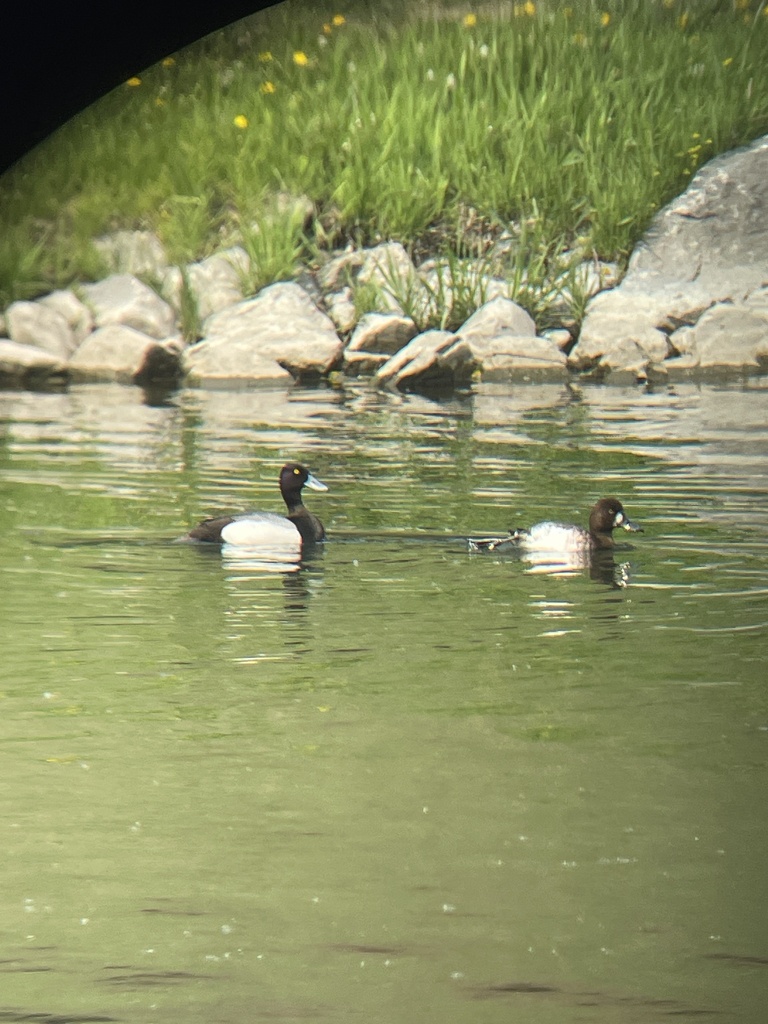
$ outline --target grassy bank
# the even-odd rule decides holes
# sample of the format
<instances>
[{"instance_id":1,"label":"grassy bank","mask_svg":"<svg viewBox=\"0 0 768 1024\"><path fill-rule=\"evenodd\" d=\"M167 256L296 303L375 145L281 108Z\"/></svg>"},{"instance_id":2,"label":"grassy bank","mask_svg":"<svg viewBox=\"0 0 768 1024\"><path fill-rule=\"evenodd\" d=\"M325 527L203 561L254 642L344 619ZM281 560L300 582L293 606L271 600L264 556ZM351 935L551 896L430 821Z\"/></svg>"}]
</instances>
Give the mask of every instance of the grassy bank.
<instances>
[{"instance_id":1,"label":"grassy bank","mask_svg":"<svg viewBox=\"0 0 768 1024\"><path fill-rule=\"evenodd\" d=\"M154 229L175 261L195 260L232 241L244 244L254 260L253 288L290 274L297 260L313 261L323 249L395 238L420 253L437 249L478 256L512 221L524 237L523 259L540 260L575 242L605 259L625 256L657 208L686 186L695 168L714 155L768 131L768 9L756 0L584 0L491 4L379 4L374 14L365 3L341 0L335 9L292 0L246 20L143 72L74 119L0 180L0 305L102 273L91 238L122 226ZM309 225L291 210L264 217L279 190L311 198L317 214Z\"/></svg>"}]
</instances>

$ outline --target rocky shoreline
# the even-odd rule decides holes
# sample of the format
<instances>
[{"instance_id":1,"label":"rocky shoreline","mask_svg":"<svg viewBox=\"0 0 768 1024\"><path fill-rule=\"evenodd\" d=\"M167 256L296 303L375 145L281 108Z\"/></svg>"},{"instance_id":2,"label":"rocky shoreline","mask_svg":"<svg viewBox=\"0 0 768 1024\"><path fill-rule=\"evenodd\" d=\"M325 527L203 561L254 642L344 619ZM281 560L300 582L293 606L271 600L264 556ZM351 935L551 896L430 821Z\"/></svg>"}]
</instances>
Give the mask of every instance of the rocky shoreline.
<instances>
[{"instance_id":1,"label":"rocky shoreline","mask_svg":"<svg viewBox=\"0 0 768 1024\"><path fill-rule=\"evenodd\" d=\"M527 311L508 297L508 281L486 273L482 263L459 267L433 258L416 267L403 246L396 242L334 254L318 271L265 287L254 297L244 297L242 283L249 269L246 250L235 246L184 268L169 266L159 240L149 232L117 232L95 242L113 273L102 281L11 304L0 318L0 384L34 387L82 381L211 386L273 380L318 380L337 372L347 377L368 376L385 387L461 387L475 380L571 379L584 376L623 383L704 375L714 372L760 373L768 370L768 136L716 158L698 170L687 190L658 214L630 259L627 272L619 284L615 266L572 255L563 263L560 290L561 325L539 332ZM439 319L442 307L450 309L460 288L464 304L469 281L476 309L457 330L419 330L416 323ZM186 344L181 333L182 307L192 297L201 324L200 339ZM357 316L351 282L375 289L380 310ZM576 337L568 289L575 281L590 300ZM399 303L407 294L410 317ZM155 289L141 278L159 282Z\"/></svg>"}]
</instances>

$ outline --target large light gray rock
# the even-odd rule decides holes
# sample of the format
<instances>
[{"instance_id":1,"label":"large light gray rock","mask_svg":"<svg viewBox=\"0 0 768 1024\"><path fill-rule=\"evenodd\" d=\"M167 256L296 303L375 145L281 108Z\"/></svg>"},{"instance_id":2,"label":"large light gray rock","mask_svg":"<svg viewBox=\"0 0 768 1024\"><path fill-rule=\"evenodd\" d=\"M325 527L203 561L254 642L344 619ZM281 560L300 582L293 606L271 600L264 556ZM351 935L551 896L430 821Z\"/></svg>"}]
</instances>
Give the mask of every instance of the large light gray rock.
<instances>
[{"instance_id":1,"label":"large light gray rock","mask_svg":"<svg viewBox=\"0 0 768 1024\"><path fill-rule=\"evenodd\" d=\"M359 284L370 284L378 290L380 299L386 311L404 313L403 305L421 306L428 301L428 295L411 259L402 244L398 242L385 242L369 250L365 250L363 262L356 277Z\"/></svg>"},{"instance_id":2,"label":"large light gray rock","mask_svg":"<svg viewBox=\"0 0 768 1024\"><path fill-rule=\"evenodd\" d=\"M76 295L73 291L67 289L55 291L37 300L39 304L51 309L64 317L72 332L75 344L79 345L92 330L94 326L92 314L88 308Z\"/></svg>"},{"instance_id":3,"label":"large light gray rock","mask_svg":"<svg viewBox=\"0 0 768 1024\"><path fill-rule=\"evenodd\" d=\"M65 361L35 345L20 343L0 337L0 382L11 382L28 385L43 383L52 378L65 378L67 374Z\"/></svg>"},{"instance_id":4,"label":"large light gray rock","mask_svg":"<svg viewBox=\"0 0 768 1024\"><path fill-rule=\"evenodd\" d=\"M236 246L217 253L199 262L190 264L183 270L176 266L167 268L163 277L162 293L178 311L181 307L185 273L188 286L196 304L199 318L204 321L214 313L240 302L243 298L243 282L250 269L250 260L246 251L242 247Z\"/></svg>"},{"instance_id":5,"label":"large light gray rock","mask_svg":"<svg viewBox=\"0 0 768 1024\"><path fill-rule=\"evenodd\" d=\"M81 289L84 300L93 311L96 327L120 324L130 327L155 339L161 340L172 335L176 316L171 306L160 298L152 289L131 274L115 274L97 283L83 285Z\"/></svg>"},{"instance_id":6,"label":"large light gray rock","mask_svg":"<svg viewBox=\"0 0 768 1024\"><path fill-rule=\"evenodd\" d=\"M768 275L768 135L743 148L715 158L698 171L687 190L661 211L632 255L625 278L618 288L598 294L589 304L578 342L570 354L570 364L576 369L606 368L613 360L603 358L625 342L634 342L646 353L648 365L659 362L664 339L687 326L695 326L713 304L725 302L748 311L763 302ZM723 348L728 340L724 331L716 334L705 324L707 366L731 366L745 353ZM672 358L679 367L679 346L673 341L662 360ZM685 363L705 366L692 352L685 352ZM759 332L760 325L748 318L742 321L746 330ZM730 326L736 328L737 319L730 317ZM751 356L741 365L753 365Z\"/></svg>"},{"instance_id":7,"label":"large light gray rock","mask_svg":"<svg viewBox=\"0 0 768 1024\"><path fill-rule=\"evenodd\" d=\"M126 325L114 324L97 329L83 342L71 358L68 367L74 379L84 380L129 382L141 384L176 379L180 374L180 345L173 342L163 343Z\"/></svg>"},{"instance_id":8,"label":"large light gray rock","mask_svg":"<svg viewBox=\"0 0 768 1024\"><path fill-rule=\"evenodd\" d=\"M481 368L483 380L506 379L519 375L542 374L552 373L560 377L565 376L566 357L554 340L537 336L535 323L525 309L508 298L498 297L485 304L471 316L457 332L457 336L469 346L475 360Z\"/></svg>"},{"instance_id":9,"label":"large light gray rock","mask_svg":"<svg viewBox=\"0 0 768 1024\"><path fill-rule=\"evenodd\" d=\"M141 274L159 278L168 263L165 249L156 235L148 231L121 230L95 239L93 243L111 273Z\"/></svg>"},{"instance_id":10,"label":"large light gray rock","mask_svg":"<svg viewBox=\"0 0 768 1024\"><path fill-rule=\"evenodd\" d=\"M339 291L326 294L324 298L325 304L328 314L334 323L338 331L345 334L353 330L357 321L357 310L354 302L351 287L345 286Z\"/></svg>"},{"instance_id":11,"label":"large light gray rock","mask_svg":"<svg viewBox=\"0 0 768 1024\"><path fill-rule=\"evenodd\" d=\"M323 375L329 372L340 359L343 346L329 317L318 309L304 289L293 282L270 285L253 299L242 302L212 315L204 324L204 340L185 351L183 359L184 368L191 381L298 378Z\"/></svg>"},{"instance_id":12,"label":"large light gray rock","mask_svg":"<svg viewBox=\"0 0 768 1024\"><path fill-rule=\"evenodd\" d=\"M20 301L11 304L5 312L6 328L11 339L21 344L34 345L62 360L67 359L77 346L73 332L62 314L38 302Z\"/></svg>"},{"instance_id":13,"label":"large light gray rock","mask_svg":"<svg viewBox=\"0 0 768 1024\"><path fill-rule=\"evenodd\" d=\"M378 384L400 387L406 385L418 387L452 387L468 383L478 366L469 345L450 332L439 330L429 330L418 335L378 369L375 376Z\"/></svg>"},{"instance_id":14,"label":"large light gray rock","mask_svg":"<svg viewBox=\"0 0 768 1024\"><path fill-rule=\"evenodd\" d=\"M396 314L368 313L360 320L347 346L347 352L370 352L391 355L403 348L419 331L411 318Z\"/></svg>"},{"instance_id":15,"label":"large light gray rock","mask_svg":"<svg viewBox=\"0 0 768 1024\"><path fill-rule=\"evenodd\" d=\"M724 304L715 304L693 326L683 327L671 334L670 343L684 361L670 360L671 366L688 369L694 366L705 368L721 367L750 369L768 366L768 311Z\"/></svg>"}]
</instances>

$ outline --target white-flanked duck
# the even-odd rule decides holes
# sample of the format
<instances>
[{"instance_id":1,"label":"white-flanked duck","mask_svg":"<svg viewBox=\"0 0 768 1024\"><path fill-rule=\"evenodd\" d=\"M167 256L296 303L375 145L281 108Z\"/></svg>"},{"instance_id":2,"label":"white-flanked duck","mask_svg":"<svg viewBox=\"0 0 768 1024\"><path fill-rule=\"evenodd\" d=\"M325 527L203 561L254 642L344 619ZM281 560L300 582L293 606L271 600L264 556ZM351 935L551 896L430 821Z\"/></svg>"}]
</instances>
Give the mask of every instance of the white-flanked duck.
<instances>
[{"instance_id":1,"label":"white-flanked duck","mask_svg":"<svg viewBox=\"0 0 768 1024\"><path fill-rule=\"evenodd\" d=\"M548 521L541 522L527 529L521 528L512 530L505 536L497 538L470 538L468 542L471 551L487 550L493 551L504 545L509 545L529 558L538 562L583 563L595 553L615 548L613 530L619 528L632 532L642 532L642 528L628 518L620 501L614 497L603 497L590 510L588 530L579 526Z\"/></svg>"},{"instance_id":2,"label":"white-flanked duck","mask_svg":"<svg viewBox=\"0 0 768 1024\"><path fill-rule=\"evenodd\" d=\"M307 509L302 502L302 490L305 486L318 491L328 491L327 486L310 473L303 464L289 462L282 467L279 479L280 490L289 513L284 516L262 511L255 511L233 516L223 516L203 520L186 535L183 540L224 545L229 549L274 549L281 553L294 550L300 551L303 545L319 542L325 540L325 530L319 518Z\"/></svg>"}]
</instances>

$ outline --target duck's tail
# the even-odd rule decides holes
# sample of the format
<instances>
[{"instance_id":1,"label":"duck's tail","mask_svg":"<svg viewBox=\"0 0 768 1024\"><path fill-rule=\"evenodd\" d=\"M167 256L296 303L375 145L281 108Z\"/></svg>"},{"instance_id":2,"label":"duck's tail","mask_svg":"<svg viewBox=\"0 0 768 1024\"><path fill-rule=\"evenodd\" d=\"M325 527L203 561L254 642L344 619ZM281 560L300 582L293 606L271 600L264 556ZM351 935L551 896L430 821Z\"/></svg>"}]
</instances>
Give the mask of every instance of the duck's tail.
<instances>
[{"instance_id":1,"label":"duck's tail","mask_svg":"<svg viewBox=\"0 0 768 1024\"><path fill-rule=\"evenodd\" d=\"M468 538L468 548L470 552L485 551L494 551L503 545L510 544L514 545L518 543L524 531L516 530L511 530L505 537L485 538Z\"/></svg>"}]
</instances>

